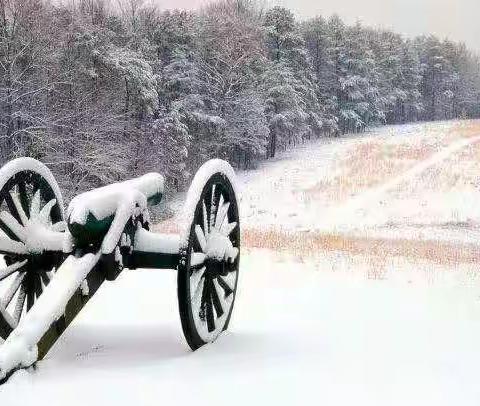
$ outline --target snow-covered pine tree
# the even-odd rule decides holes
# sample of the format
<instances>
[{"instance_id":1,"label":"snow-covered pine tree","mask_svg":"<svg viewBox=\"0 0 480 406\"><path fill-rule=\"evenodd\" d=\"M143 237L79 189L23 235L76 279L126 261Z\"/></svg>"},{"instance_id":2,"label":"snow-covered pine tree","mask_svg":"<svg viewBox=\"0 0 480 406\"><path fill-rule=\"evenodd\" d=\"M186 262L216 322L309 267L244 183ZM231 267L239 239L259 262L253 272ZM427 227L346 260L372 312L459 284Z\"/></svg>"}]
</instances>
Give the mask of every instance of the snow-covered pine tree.
<instances>
[{"instance_id":1,"label":"snow-covered pine tree","mask_svg":"<svg viewBox=\"0 0 480 406\"><path fill-rule=\"evenodd\" d=\"M401 71L398 80L399 89L404 93L405 98L397 100L396 112L395 114L396 122L404 123L417 121L421 116L423 109L422 99L420 91L420 86L422 78L422 68L417 50L411 40L405 40L402 45L401 52L401 63L400 67Z\"/></svg>"},{"instance_id":2,"label":"snow-covered pine tree","mask_svg":"<svg viewBox=\"0 0 480 406\"><path fill-rule=\"evenodd\" d=\"M428 120L446 119L444 102L446 98L448 100L451 96L451 70L450 63L444 54L441 41L434 36L416 38L416 45L420 55L420 59L422 66L422 75L421 90L423 101L424 110L423 119Z\"/></svg>"},{"instance_id":3,"label":"snow-covered pine tree","mask_svg":"<svg viewBox=\"0 0 480 406\"><path fill-rule=\"evenodd\" d=\"M335 134L338 130L338 119L336 115L336 99L335 94L332 90L336 88L336 79L333 67L332 55L329 51L331 47L327 24L325 20L321 17L317 17L302 24L302 34L305 41L305 45L310 57L317 93L316 95L320 109L318 113L321 114L322 126L322 132L328 134Z\"/></svg>"},{"instance_id":4,"label":"snow-covered pine tree","mask_svg":"<svg viewBox=\"0 0 480 406\"><path fill-rule=\"evenodd\" d=\"M322 109L318 100L318 91L308 53L305 48L303 39L292 12L282 7L274 7L265 14L264 22L266 33L266 42L270 63L263 80L263 86L267 100L267 118L269 122L270 133L267 145L267 157L274 157L278 146L285 148L287 145L291 145L320 132L322 127ZM290 106L287 100L291 101Z\"/></svg>"},{"instance_id":5,"label":"snow-covered pine tree","mask_svg":"<svg viewBox=\"0 0 480 406\"><path fill-rule=\"evenodd\" d=\"M266 150L269 156L306 138L326 133L357 131L371 125L433 119L480 117L480 58L462 45L430 36L408 40L389 31L366 28L359 24L347 26L336 15L326 21L320 17L298 24L289 10L277 6L264 12L251 0L222 0L195 12L172 11L160 12L155 5L139 0L120 0L114 8L105 0L83 0L53 5L49 0L5 0L0 5L0 158L2 162L17 155L31 155L46 161L56 174L69 196L89 188L152 170L163 171L169 182L182 187L189 173L210 157L220 156L243 168L253 166Z\"/></svg>"},{"instance_id":6,"label":"snow-covered pine tree","mask_svg":"<svg viewBox=\"0 0 480 406\"><path fill-rule=\"evenodd\" d=\"M291 145L300 140L302 134L306 134L309 130L308 125L308 117L302 95L298 90L298 83L290 67L284 61L272 61L269 65L262 79L262 85L266 102L266 115L269 128L269 135L267 147L267 158L274 158L278 147L284 149L289 145Z\"/></svg>"},{"instance_id":7,"label":"snow-covered pine tree","mask_svg":"<svg viewBox=\"0 0 480 406\"><path fill-rule=\"evenodd\" d=\"M366 124L362 117L368 113L368 102L366 98L366 92L369 85L368 79L365 75L365 68L363 58L366 51L365 41L364 38L356 38L354 34L358 34L361 30L345 26L343 22L338 16L334 15L327 22L330 48L329 51L332 62L333 77L334 77L332 92L335 96L336 106L336 114L339 124L339 128L342 133L361 130Z\"/></svg>"}]
</instances>

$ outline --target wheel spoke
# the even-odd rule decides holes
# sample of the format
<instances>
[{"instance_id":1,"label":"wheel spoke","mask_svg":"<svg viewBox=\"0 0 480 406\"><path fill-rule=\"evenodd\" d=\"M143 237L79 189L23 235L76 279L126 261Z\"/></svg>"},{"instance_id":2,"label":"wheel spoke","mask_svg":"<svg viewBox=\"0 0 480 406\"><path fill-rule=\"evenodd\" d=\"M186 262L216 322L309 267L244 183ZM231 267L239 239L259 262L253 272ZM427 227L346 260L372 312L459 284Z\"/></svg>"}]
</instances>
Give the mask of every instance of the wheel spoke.
<instances>
[{"instance_id":1,"label":"wheel spoke","mask_svg":"<svg viewBox=\"0 0 480 406\"><path fill-rule=\"evenodd\" d=\"M19 220L24 227L28 222L28 218L23 208L18 194L14 192L13 194L10 193L12 200L20 218Z\"/></svg>"},{"instance_id":2,"label":"wheel spoke","mask_svg":"<svg viewBox=\"0 0 480 406\"><path fill-rule=\"evenodd\" d=\"M223 309L228 312L230 306L233 298L234 297L230 294L226 294L225 292L220 285L218 279L214 279L214 285L219 298Z\"/></svg>"},{"instance_id":3,"label":"wheel spoke","mask_svg":"<svg viewBox=\"0 0 480 406\"><path fill-rule=\"evenodd\" d=\"M222 302L218 293L216 284L215 280L211 280L211 296L214 308L217 315L217 317L221 317L224 313L224 308L223 310Z\"/></svg>"},{"instance_id":4,"label":"wheel spoke","mask_svg":"<svg viewBox=\"0 0 480 406\"><path fill-rule=\"evenodd\" d=\"M0 236L0 252L2 253L15 254L24 254L26 253L26 249L23 243L6 238L4 238ZM0 224L1 226L1 221Z\"/></svg>"},{"instance_id":5,"label":"wheel spoke","mask_svg":"<svg viewBox=\"0 0 480 406\"><path fill-rule=\"evenodd\" d=\"M210 207L210 215L209 228L209 232L214 226L214 222L216 213L215 198L215 192L216 186L217 185L213 184L212 189Z\"/></svg>"},{"instance_id":6,"label":"wheel spoke","mask_svg":"<svg viewBox=\"0 0 480 406\"><path fill-rule=\"evenodd\" d=\"M0 229L7 238L8 236L8 239L19 242L20 241L18 237L13 233L7 225L0 219Z\"/></svg>"},{"instance_id":7,"label":"wheel spoke","mask_svg":"<svg viewBox=\"0 0 480 406\"><path fill-rule=\"evenodd\" d=\"M19 273L15 278L11 285L10 286L4 294L4 299L3 297L2 304L5 309L6 309L8 305L9 305L15 294L18 290L22 282L26 275L26 273Z\"/></svg>"},{"instance_id":8,"label":"wheel spoke","mask_svg":"<svg viewBox=\"0 0 480 406\"><path fill-rule=\"evenodd\" d=\"M228 211L230 206L230 203L228 202L220 207L217 214L216 225L217 230L220 230L223 225L225 220L227 216Z\"/></svg>"},{"instance_id":9,"label":"wheel spoke","mask_svg":"<svg viewBox=\"0 0 480 406\"><path fill-rule=\"evenodd\" d=\"M205 301L204 301L208 331L210 332L215 330L215 320L212 301L211 292L211 281L210 279L204 290L205 292Z\"/></svg>"},{"instance_id":10,"label":"wheel spoke","mask_svg":"<svg viewBox=\"0 0 480 406\"><path fill-rule=\"evenodd\" d=\"M202 202L203 226L204 226L204 234L207 235L209 231L208 224L208 219L206 207L204 199Z\"/></svg>"},{"instance_id":11,"label":"wheel spoke","mask_svg":"<svg viewBox=\"0 0 480 406\"><path fill-rule=\"evenodd\" d=\"M48 286L50 279L46 271L42 271L41 273L40 271L40 277L44 287Z\"/></svg>"},{"instance_id":12,"label":"wheel spoke","mask_svg":"<svg viewBox=\"0 0 480 406\"><path fill-rule=\"evenodd\" d=\"M30 211L30 217L32 218L38 215L40 211L40 191L38 188L34 194L31 204Z\"/></svg>"},{"instance_id":13,"label":"wheel spoke","mask_svg":"<svg viewBox=\"0 0 480 406\"><path fill-rule=\"evenodd\" d=\"M41 278L39 274L36 274L34 278L35 294L37 299L39 298L43 291L41 282Z\"/></svg>"},{"instance_id":14,"label":"wheel spoke","mask_svg":"<svg viewBox=\"0 0 480 406\"><path fill-rule=\"evenodd\" d=\"M53 208L56 203L56 199L51 199L41 210L38 215L38 219L40 220L42 224L48 224L48 222L51 216L50 216L52 208Z\"/></svg>"},{"instance_id":15,"label":"wheel spoke","mask_svg":"<svg viewBox=\"0 0 480 406\"><path fill-rule=\"evenodd\" d=\"M230 286L230 285L223 277L219 276L218 275L217 280L219 285L225 292L226 296L230 295L234 290L234 286Z\"/></svg>"},{"instance_id":16,"label":"wheel spoke","mask_svg":"<svg viewBox=\"0 0 480 406\"><path fill-rule=\"evenodd\" d=\"M217 229L219 229L219 214L221 214L221 209L224 203L224 198L222 194L220 194L219 199L218 205L217 206L217 210L214 223L214 227Z\"/></svg>"},{"instance_id":17,"label":"wheel spoke","mask_svg":"<svg viewBox=\"0 0 480 406\"><path fill-rule=\"evenodd\" d=\"M27 217L31 216L30 215L29 205L29 201L27 193L26 186L25 182L22 181L18 183L18 189L20 201L23 209Z\"/></svg>"},{"instance_id":18,"label":"wheel spoke","mask_svg":"<svg viewBox=\"0 0 480 406\"><path fill-rule=\"evenodd\" d=\"M223 224L220 230L223 235L229 236L231 233L235 228L237 226L237 222L235 222L229 223L227 222Z\"/></svg>"},{"instance_id":19,"label":"wheel spoke","mask_svg":"<svg viewBox=\"0 0 480 406\"><path fill-rule=\"evenodd\" d=\"M4 199L8 207L8 209L11 214L18 222L22 222L19 211L18 211L16 206L12 198L11 192L7 192L4 196Z\"/></svg>"},{"instance_id":20,"label":"wheel spoke","mask_svg":"<svg viewBox=\"0 0 480 406\"><path fill-rule=\"evenodd\" d=\"M23 267L28 261L29 260L23 260L25 261L15 263L6 267L6 268L0 270L0 281L6 278L15 272Z\"/></svg>"},{"instance_id":21,"label":"wheel spoke","mask_svg":"<svg viewBox=\"0 0 480 406\"><path fill-rule=\"evenodd\" d=\"M235 258L233 261L229 261L225 263L225 266L227 270L227 273L230 274L237 271L236 260ZM236 255L238 256L238 251Z\"/></svg>"},{"instance_id":22,"label":"wheel spoke","mask_svg":"<svg viewBox=\"0 0 480 406\"><path fill-rule=\"evenodd\" d=\"M52 225L51 230L57 232L61 232L65 231L67 227L67 223L64 221L60 221Z\"/></svg>"},{"instance_id":23,"label":"wheel spoke","mask_svg":"<svg viewBox=\"0 0 480 406\"><path fill-rule=\"evenodd\" d=\"M17 325L19 321L24 307L26 297L26 293L25 288L23 283L20 287L20 288L13 316L14 321L15 321Z\"/></svg>"},{"instance_id":24,"label":"wheel spoke","mask_svg":"<svg viewBox=\"0 0 480 406\"><path fill-rule=\"evenodd\" d=\"M229 258L227 262L227 264L234 264L235 261L238 255L239 251L237 247L234 247L232 248L233 252Z\"/></svg>"},{"instance_id":25,"label":"wheel spoke","mask_svg":"<svg viewBox=\"0 0 480 406\"><path fill-rule=\"evenodd\" d=\"M35 300L35 293L34 289L33 282L32 278L30 277L25 285L25 288L27 292L27 310L28 312L33 305Z\"/></svg>"},{"instance_id":26,"label":"wheel spoke","mask_svg":"<svg viewBox=\"0 0 480 406\"><path fill-rule=\"evenodd\" d=\"M203 252L205 252L206 246L206 241L205 236L200 226L196 224L195 228L195 232L197 239L198 243L199 243L201 248Z\"/></svg>"},{"instance_id":27,"label":"wheel spoke","mask_svg":"<svg viewBox=\"0 0 480 406\"><path fill-rule=\"evenodd\" d=\"M198 309L201 307L201 303L202 295L204 290L205 278L201 278L192 297L192 303L194 307L194 309Z\"/></svg>"},{"instance_id":28,"label":"wheel spoke","mask_svg":"<svg viewBox=\"0 0 480 406\"><path fill-rule=\"evenodd\" d=\"M0 214L0 221L14 234L16 238L14 239L19 239L23 241L25 240L25 228L9 213L3 210Z\"/></svg>"},{"instance_id":29,"label":"wheel spoke","mask_svg":"<svg viewBox=\"0 0 480 406\"><path fill-rule=\"evenodd\" d=\"M206 278L205 279L204 277L202 286L203 286L201 294L201 298L199 312L200 319L204 322L206 322L206 304L209 298L208 295L208 282Z\"/></svg>"},{"instance_id":30,"label":"wheel spoke","mask_svg":"<svg viewBox=\"0 0 480 406\"><path fill-rule=\"evenodd\" d=\"M190 292L194 294L191 296L194 296L197 292L197 290L204 274L206 269L204 266L201 270L193 271L192 275L190 277Z\"/></svg>"},{"instance_id":31,"label":"wheel spoke","mask_svg":"<svg viewBox=\"0 0 480 406\"><path fill-rule=\"evenodd\" d=\"M205 262L206 256L204 253L200 253L192 252L191 256L190 265L191 268L199 268L197 267L203 266L204 262Z\"/></svg>"}]
</instances>

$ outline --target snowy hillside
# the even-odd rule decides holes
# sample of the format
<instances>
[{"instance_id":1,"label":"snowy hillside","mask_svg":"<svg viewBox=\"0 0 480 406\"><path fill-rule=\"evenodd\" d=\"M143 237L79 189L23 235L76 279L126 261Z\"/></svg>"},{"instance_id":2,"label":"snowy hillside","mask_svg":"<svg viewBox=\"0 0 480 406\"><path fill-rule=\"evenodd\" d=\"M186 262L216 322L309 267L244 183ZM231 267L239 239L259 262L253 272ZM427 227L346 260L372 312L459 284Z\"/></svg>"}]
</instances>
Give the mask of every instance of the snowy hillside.
<instances>
[{"instance_id":1,"label":"snowy hillside","mask_svg":"<svg viewBox=\"0 0 480 406\"><path fill-rule=\"evenodd\" d=\"M191 353L183 340L177 307L175 271L125 271L115 282L104 285L43 361L31 370L17 372L0 390L0 405L164 404L169 405L287 405L309 403L329 405L479 405L480 348L480 122L469 121L387 127L359 136L313 142L264 163L257 170L240 173L243 246L238 297L229 331L213 344ZM161 231L175 230L174 220L157 225Z\"/></svg>"}]
</instances>

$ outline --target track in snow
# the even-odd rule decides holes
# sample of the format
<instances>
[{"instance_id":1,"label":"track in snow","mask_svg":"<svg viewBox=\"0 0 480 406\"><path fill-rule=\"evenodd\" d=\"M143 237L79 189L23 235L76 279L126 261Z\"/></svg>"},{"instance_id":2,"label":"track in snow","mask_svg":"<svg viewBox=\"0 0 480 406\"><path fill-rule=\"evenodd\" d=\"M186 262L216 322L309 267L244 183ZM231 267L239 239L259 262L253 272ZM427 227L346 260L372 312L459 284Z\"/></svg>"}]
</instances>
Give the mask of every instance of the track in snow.
<instances>
[{"instance_id":1,"label":"track in snow","mask_svg":"<svg viewBox=\"0 0 480 406\"><path fill-rule=\"evenodd\" d=\"M400 175L376 187L374 187L351 199L345 204L335 209L328 217L329 221L323 225L327 228L335 229L338 225L339 220L342 224L346 223L353 213L360 208L366 206L372 201L380 198L403 183L410 181L432 167L441 164L450 157L464 149L477 143L480 141L480 136L455 141L432 156L420 162Z\"/></svg>"}]
</instances>

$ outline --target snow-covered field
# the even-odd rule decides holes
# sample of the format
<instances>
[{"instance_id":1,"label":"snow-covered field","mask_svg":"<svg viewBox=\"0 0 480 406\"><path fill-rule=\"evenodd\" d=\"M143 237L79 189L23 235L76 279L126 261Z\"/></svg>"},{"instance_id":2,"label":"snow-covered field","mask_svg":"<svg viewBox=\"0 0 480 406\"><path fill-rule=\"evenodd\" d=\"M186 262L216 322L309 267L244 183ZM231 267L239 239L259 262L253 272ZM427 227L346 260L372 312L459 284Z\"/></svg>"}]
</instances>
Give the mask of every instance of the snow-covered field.
<instances>
[{"instance_id":1,"label":"snow-covered field","mask_svg":"<svg viewBox=\"0 0 480 406\"><path fill-rule=\"evenodd\" d=\"M387 127L356 137L318 141L285 153L256 170L240 174L243 244L240 287L229 332L213 344L191 354L183 340L176 302L176 274L172 271L125 271L118 280L103 287L44 360L33 370L18 372L0 389L0 405L33 404L40 405L131 404L270 405L312 404L335 405L478 405L480 401L480 275L480 122L448 122L442 123ZM158 227L171 230L172 221Z\"/></svg>"}]
</instances>

